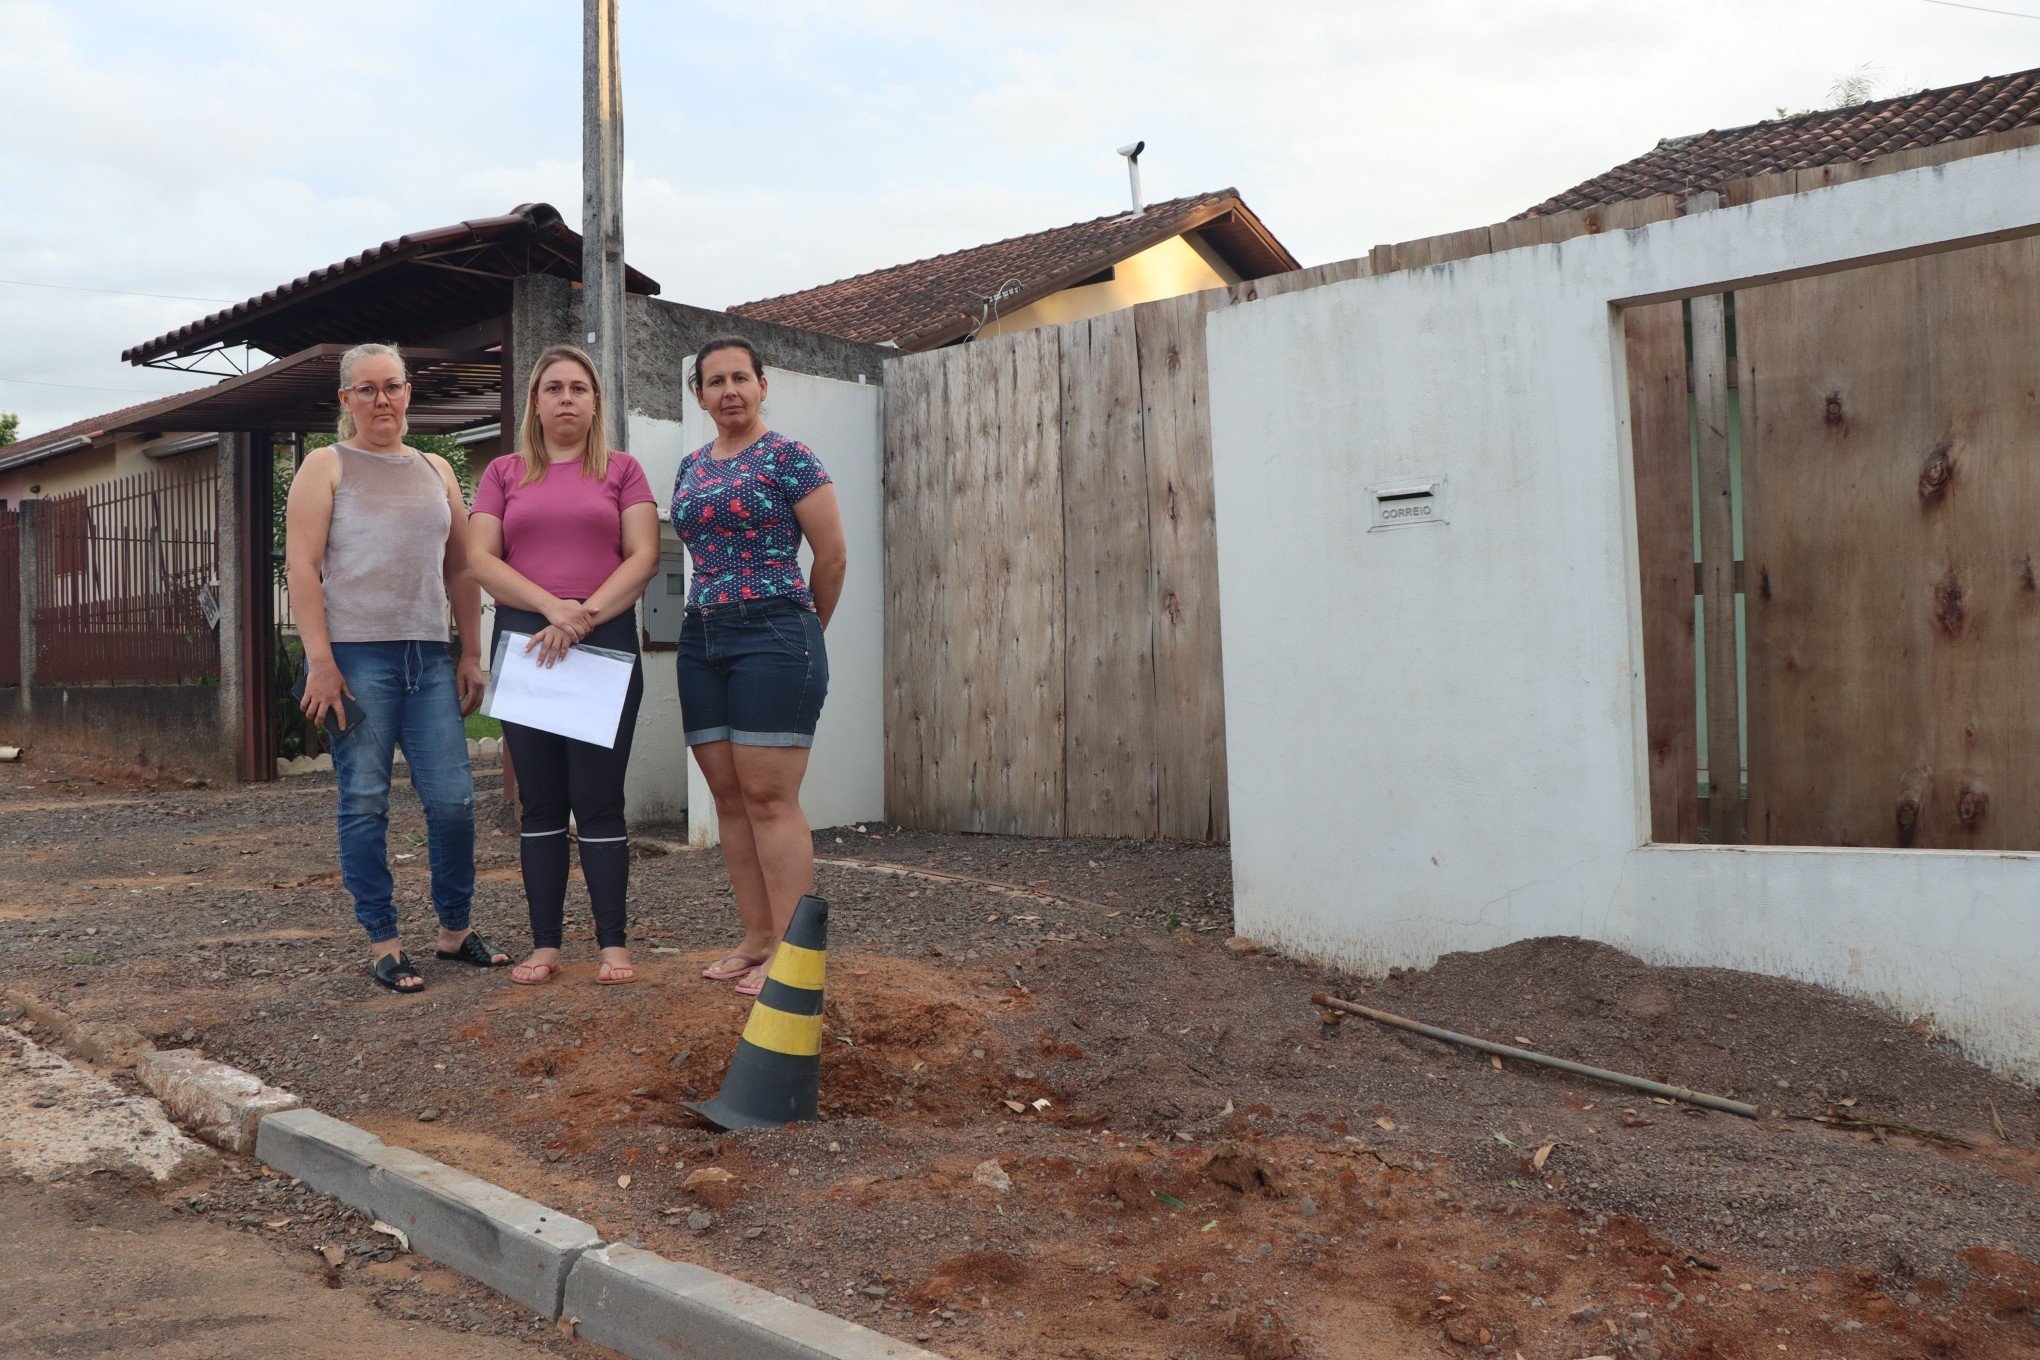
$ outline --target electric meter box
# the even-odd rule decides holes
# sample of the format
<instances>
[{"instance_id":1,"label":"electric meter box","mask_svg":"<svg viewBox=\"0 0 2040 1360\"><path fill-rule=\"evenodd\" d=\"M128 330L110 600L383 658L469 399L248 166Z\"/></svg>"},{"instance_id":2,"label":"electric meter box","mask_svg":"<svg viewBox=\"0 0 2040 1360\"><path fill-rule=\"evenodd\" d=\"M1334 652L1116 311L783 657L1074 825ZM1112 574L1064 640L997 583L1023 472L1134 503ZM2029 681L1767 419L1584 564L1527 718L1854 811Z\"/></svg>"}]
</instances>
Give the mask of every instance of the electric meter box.
<instances>
[{"instance_id":1,"label":"electric meter box","mask_svg":"<svg viewBox=\"0 0 2040 1360\"><path fill-rule=\"evenodd\" d=\"M661 551L659 568L643 595L643 630L648 643L677 646L683 621L686 590L686 553L684 547L675 546Z\"/></svg>"}]
</instances>

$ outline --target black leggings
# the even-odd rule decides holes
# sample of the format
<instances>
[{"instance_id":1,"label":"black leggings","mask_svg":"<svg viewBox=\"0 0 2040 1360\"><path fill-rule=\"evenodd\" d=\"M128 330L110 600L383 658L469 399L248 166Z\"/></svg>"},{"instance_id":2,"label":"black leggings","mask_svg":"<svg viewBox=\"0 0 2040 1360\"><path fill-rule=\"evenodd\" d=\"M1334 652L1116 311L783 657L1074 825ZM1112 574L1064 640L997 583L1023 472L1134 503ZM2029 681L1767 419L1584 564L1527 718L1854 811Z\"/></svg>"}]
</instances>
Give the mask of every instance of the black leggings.
<instances>
[{"instance_id":1,"label":"black leggings","mask_svg":"<svg viewBox=\"0 0 2040 1360\"><path fill-rule=\"evenodd\" d=\"M641 664L632 676L615 747L607 748L512 723L502 724L521 792L521 862L534 948L561 948L569 859L567 824L570 810L577 828L583 876L590 896L599 947L623 947L627 944L626 907L629 855L625 818L624 780L643 689ZM636 655L638 648L634 610L598 625L583 642ZM547 625L543 616L497 604L496 631L534 634Z\"/></svg>"}]
</instances>

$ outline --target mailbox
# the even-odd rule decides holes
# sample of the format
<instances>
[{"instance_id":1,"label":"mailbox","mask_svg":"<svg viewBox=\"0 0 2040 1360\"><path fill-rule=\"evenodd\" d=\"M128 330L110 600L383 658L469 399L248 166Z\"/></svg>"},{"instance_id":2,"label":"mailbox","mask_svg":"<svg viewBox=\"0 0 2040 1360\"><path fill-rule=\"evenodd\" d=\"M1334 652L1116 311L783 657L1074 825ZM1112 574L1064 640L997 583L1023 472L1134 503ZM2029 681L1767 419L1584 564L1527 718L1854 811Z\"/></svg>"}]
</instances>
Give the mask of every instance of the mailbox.
<instances>
[{"instance_id":1,"label":"mailbox","mask_svg":"<svg viewBox=\"0 0 2040 1360\"><path fill-rule=\"evenodd\" d=\"M1445 524L1448 520L1444 493L1445 477L1429 477L1372 484L1368 488L1372 507L1369 531Z\"/></svg>"},{"instance_id":2,"label":"mailbox","mask_svg":"<svg viewBox=\"0 0 2040 1360\"><path fill-rule=\"evenodd\" d=\"M686 592L686 555L684 547L662 547L658 572L648 585L643 597L643 626L646 639L652 644L677 645L682 625Z\"/></svg>"}]
</instances>

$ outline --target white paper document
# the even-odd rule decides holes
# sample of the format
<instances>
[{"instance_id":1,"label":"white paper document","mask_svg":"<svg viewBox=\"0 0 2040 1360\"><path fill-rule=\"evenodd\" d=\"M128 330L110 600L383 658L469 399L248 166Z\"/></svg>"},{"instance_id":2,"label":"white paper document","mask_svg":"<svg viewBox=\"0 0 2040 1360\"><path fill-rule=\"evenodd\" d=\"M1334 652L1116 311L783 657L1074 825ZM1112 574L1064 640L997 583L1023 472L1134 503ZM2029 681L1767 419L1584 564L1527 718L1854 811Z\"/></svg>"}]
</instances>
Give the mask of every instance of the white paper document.
<instances>
[{"instance_id":1,"label":"white paper document","mask_svg":"<svg viewBox=\"0 0 2040 1360\"><path fill-rule=\"evenodd\" d=\"M525 651L531 636L507 631L500 639L493 658L490 681L481 712L498 720L538 729L608 748L614 747L636 659L623 652L575 645L552 667L541 667L536 649Z\"/></svg>"}]
</instances>

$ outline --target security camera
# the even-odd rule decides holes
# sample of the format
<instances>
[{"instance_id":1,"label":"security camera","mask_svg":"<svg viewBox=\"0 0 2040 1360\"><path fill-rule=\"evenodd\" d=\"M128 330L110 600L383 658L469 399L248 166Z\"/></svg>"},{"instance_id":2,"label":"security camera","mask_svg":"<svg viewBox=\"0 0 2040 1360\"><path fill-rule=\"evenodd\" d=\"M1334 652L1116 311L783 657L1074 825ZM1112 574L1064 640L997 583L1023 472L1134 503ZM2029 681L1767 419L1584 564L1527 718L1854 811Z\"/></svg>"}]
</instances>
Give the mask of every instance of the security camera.
<instances>
[{"instance_id":1,"label":"security camera","mask_svg":"<svg viewBox=\"0 0 2040 1360\"><path fill-rule=\"evenodd\" d=\"M1129 158L1136 158L1144 151L1145 143L1144 140L1117 147L1116 153Z\"/></svg>"}]
</instances>

